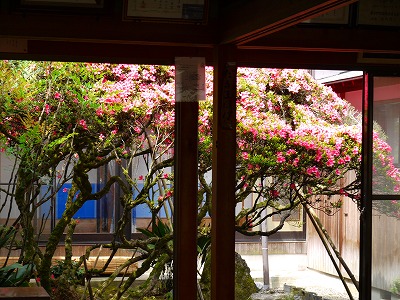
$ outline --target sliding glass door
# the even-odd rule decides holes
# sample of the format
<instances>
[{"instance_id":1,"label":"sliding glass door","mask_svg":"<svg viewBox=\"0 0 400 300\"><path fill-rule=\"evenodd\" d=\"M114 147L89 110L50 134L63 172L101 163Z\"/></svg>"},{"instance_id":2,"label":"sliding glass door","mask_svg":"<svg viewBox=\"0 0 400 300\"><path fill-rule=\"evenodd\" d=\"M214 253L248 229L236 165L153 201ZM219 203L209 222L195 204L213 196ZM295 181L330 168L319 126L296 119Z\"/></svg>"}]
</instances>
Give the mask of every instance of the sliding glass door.
<instances>
[{"instance_id":1,"label":"sliding glass door","mask_svg":"<svg viewBox=\"0 0 400 300\"><path fill-rule=\"evenodd\" d=\"M377 74L368 74L366 78L364 112L364 158L363 170L364 174L362 212L362 245L361 256L363 261L360 275L362 288L361 293L361 299L379 300L384 299L400 299L400 175L399 171L400 163L400 77Z\"/></svg>"}]
</instances>

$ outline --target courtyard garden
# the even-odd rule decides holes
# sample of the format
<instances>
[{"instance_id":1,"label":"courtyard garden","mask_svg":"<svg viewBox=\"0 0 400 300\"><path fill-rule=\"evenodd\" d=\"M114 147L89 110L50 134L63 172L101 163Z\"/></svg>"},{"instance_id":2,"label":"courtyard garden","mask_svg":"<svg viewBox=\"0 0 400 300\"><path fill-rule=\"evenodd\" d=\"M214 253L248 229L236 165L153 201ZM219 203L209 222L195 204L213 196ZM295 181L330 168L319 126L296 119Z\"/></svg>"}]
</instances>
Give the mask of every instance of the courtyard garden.
<instances>
[{"instance_id":1,"label":"courtyard garden","mask_svg":"<svg viewBox=\"0 0 400 300\"><path fill-rule=\"evenodd\" d=\"M7 185L1 185L0 242L3 263L0 275L1 286L21 286L31 284L42 287L55 299L172 299L174 162L174 130L175 74L172 66L53 62L13 61L0 61L0 145L2 165L7 165ZM305 70L239 68L237 73L236 126L237 144L235 200L238 206L234 230L248 236L269 236L279 231L294 212L303 208L312 219L316 210L333 216L346 200L359 204L361 183L361 116L347 101L337 96L330 88L318 83ZM209 269L210 232L211 226L213 120L212 99L212 68L206 68L207 100L199 102L198 139L198 252L200 272L199 294L207 296L210 288L204 276ZM83 217L76 217L89 205L98 206L106 200L118 204L119 218L113 218L115 211L108 211L105 227L111 235L110 241L95 241L81 253L75 253L74 240L78 230L85 230L90 223ZM374 142L375 189L384 192L400 190L400 173L393 163L390 146L385 140L385 135L377 124ZM400 203L394 200L375 204L375 210L392 218L400 218ZM150 218L134 230L141 238L132 238L132 215L140 209L148 211ZM98 258L100 251L109 250L106 260L100 264L88 264L89 258ZM263 231L260 224L271 218L277 219L276 226ZM352 174L352 180L344 185L339 183L347 174ZM105 271L116 259L119 263L111 273ZM61 246L64 252L62 261L55 259ZM151 274L143 281L136 280L145 273ZM101 174L101 181L94 180L94 174ZM54 199L63 195L62 205ZM105 281L93 280L106 275Z\"/></svg>"}]
</instances>

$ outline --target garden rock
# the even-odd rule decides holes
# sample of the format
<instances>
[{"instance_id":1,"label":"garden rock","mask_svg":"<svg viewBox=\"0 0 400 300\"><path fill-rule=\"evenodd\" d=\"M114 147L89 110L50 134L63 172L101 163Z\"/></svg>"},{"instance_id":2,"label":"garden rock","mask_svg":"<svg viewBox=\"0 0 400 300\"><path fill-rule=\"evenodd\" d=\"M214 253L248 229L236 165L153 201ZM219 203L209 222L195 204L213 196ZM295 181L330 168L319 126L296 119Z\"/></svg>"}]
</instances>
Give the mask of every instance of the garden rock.
<instances>
[{"instance_id":1,"label":"garden rock","mask_svg":"<svg viewBox=\"0 0 400 300\"><path fill-rule=\"evenodd\" d=\"M248 300L252 294L258 292L258 289L253 279L250 274L250 269L247 264L245 260L237 253L235 253L235 300ZM204 299L206 300L210 299L211 273L211 257L212 256L208 255L204 267L200 281L200 285L202 289Z\"/></svg>"}]
</instances>

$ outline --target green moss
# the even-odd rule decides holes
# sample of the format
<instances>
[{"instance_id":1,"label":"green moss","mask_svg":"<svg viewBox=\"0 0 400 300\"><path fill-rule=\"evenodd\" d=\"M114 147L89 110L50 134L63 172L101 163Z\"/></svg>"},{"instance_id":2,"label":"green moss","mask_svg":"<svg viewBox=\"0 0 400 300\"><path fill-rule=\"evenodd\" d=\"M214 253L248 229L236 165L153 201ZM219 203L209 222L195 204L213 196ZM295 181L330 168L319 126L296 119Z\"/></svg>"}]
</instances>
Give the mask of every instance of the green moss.
<instances>
[{"instance_id":1,"label":"green moss","mask_svg":"<svg viewBox=\"0 0 400 300\"><path fill-rule=\"evenodd\" d=\"M253 279L250 274L250 270L245 261L241 257L238 253L235 253L235 300L247 300L254 293L258 291ZM211 257L212 256L208 255L204 267L200 282L204 298L206 300L210 299L211 273Z\"/></svg>"}]
</instances>

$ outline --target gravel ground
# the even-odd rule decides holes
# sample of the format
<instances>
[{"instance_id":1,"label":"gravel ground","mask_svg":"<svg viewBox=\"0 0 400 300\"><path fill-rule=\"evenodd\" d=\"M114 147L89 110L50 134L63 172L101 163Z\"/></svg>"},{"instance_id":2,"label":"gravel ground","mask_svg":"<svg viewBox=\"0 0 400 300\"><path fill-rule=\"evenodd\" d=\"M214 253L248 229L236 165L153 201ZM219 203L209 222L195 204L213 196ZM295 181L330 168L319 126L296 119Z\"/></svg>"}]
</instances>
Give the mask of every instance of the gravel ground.
<instances>
[{"instance_id":1,"label":"gravel ground","mask_svg":"<svg viewBox=\"0 0 400 300\"><path fill-rule=\"evenodd\" d=\"M350 299L347 294L339 293L336 290L332 289L312 288L314 289L307 289L306 292L308 295L303 297L299 296L299 300L304 299L313 299L332 300L346 300ZM271 290L261 291L257 293L252 295L251 300L279 300L286 296L291 294L285 290L277 289L273 289ZM316 298L315 296L318 296L322 298ZM357 299L359 298L354 298Z\"/></svg>"},{"instance_id":2,"label":"gravel ground","mask_svg":"<svg viewBox=\"0 0 400 300\"><path fill-rule=\"evenodd\" d=\"M297 273L298 277L286 278L285 284L296 287L303 288L307 292L311 292L323 297L323 299L330 300L348 300L350 299L343 284L339 278L309 269L306 269ZM355 300L358 299L358 292L354 285L348 281L346 282Z\"/></svg>"},{"instance_id":3,"label":"gravel ground","mask_svg":"<svg viewBox=\"0 0 400 300\"><path fill-rule=\"evenodd\" d=\"M289 295L292 287L303 289L308 294L322 297L323 300L350 300L350 299L341 281L334 277L311 270L306 269L300 273L298 277L287 277L271 278L272 283L272 287L270 290L260 291L252 296L252 300L275 300L282 299L284 295ZM355 287L351 283L347 282L348 285L354 300L358 300L358 293ZM322 298L316 298L309 296L304 299L320 299ZM278 284L283 281L286 282L281 286ZM258 282L257 284L262 286L262 283Z\"/></svg>"},{"instance_id":4,"label":"gravel ground","mask_svg":"<svg viewBox=\"0 0 400 300\"><path fill-rule=\"evenodd\" d=\"M307 263L307 255L270 255L270 288L277 293L272 294L265 291L255 294L253 300L273 300L282 298L285 294L283 292L285 286L289 286L302 288L307 292L314 293L326 300L348 300L350 299L342 283L338 277L319 272L306 267ZM263 285L262 259L261 256L247 256L243 256L250 268L253 279L262 287ZM358 300L358 292L354 285L348 281L347 283L353 296L354 300Z\"/></svg>"}]
</instances>

